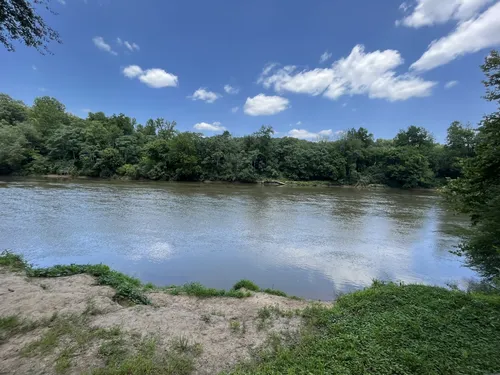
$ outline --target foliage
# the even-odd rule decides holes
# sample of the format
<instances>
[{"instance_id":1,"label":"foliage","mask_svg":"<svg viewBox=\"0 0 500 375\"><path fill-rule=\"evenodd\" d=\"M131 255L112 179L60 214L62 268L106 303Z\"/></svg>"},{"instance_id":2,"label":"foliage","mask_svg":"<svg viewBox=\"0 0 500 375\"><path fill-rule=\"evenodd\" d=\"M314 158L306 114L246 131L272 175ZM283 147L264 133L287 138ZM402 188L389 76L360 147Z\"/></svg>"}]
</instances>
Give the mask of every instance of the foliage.
<instances>
[{"instance_id":1,"label":"foliage","mask_svg":"<svg viewBox=\"0 0 500 375\"><path fill-rule=\"evenodd\" d=\"M486 278L490 280L500 277L500 109L484 118L477 131L476 143L473 156L462 162L462 169L463 177L450 181L445 191L448 199L458 211L469 214L473 226L473 230L461 245L457 252L465 256L468 264ZM485 85L487 89L486 98L491 101L495 101L500 105L500 59L497 52L493 51L487 58L482 68L487 78Z\"/></svg>"},{"instance_id":2,"label":"foliage","mask_svg":"<svg viewBox=\"0 0 500 375\"><path fill-rule=\"evenodd\" d=\"M47 44L51 41L61 42L57 32L47 25L39 13L38 13L33 5L37 5L49 10L48 4L49 0L35 0L31 1L25 0L4 0L0 2L0 43L9 51L15 51L12 41L19 40L29 47L33 47L42 53L48 52Z\"/></svg>"},{"instance_id":3,"label":"foliage","mask_svg":"<svg viewBox=\"0 0 500 375\"><path fill-rule=\"evenodd\" d=\"M32 277L54 277L69 276L77 274L88 274L95 277L99 285L105 285L113 287L116 292L114 298L119 301L129 301L133 303L146 305L151 303L148 297L144 294L140 280L112 270L107 266L102 264L96 265L80 265L73 264L69 265L57 265L52 267L44 268L29 269L27 274Z\"/></svg>"},{"instance_id":4,"label":"foliage","mask_svg":"<svg viewBox=\"0 0 500 375\"><path fill-rule=\"evenodd\" d=\"M184 295L200 297L200 298L215 297L230 297L241 298L250 297L251 293L238 290L231 290L227 291L223 289L208 288L197 282L193 282L191 283L187 283L181 286L177 286L165 288L164 290L169 293L175 295L184 294Z\"/></svg>"},{"instance_id":5,"label":"foliage","mask_svg":"<svg viewBox=\"0 0 500 375\"><path fill-rule=\"evenodd\" d=\"M0 266L6 267L8 269L12 271L21 271L25 270L29 267L27 263L23 257L8 250L3 250L0 254Z\"/></svg>"},{"instance_id":6,"label":"foliage","mask_svg":"<svg viewBox=\"0 0 500 375\"><path fill-rule=\"evenodd\" d=\"M248 290L258 292L260 289L255 283L251 281L246 279L243 279L234 284L234 285L232 289L234 290L238 290L242 288L244 288Z\"/></svg>"},{"instance_id":7,"label":"foliage","mask_svg":"<svg viewBox=\"0 0 500 375\"><path fill-rule=\"evenodd\" d=\"M500 346L500 298L496 296L452 291L442 288L419 285L401 285L377 283L368 289L343 296L330 308L318 305L307 309L302 313L306 326L299 336L271 340L266 347L257 353L253 361L242 365L230 374L382 374L477 374L496 373L500 367L500 358L497 354ZM270 313L263 312L262 319L267 319Z\"/></svg>"},{"instance_id":8,"label":"foliage","mask_svg":"<svg viewBox=\"0 0 500 375\"><path fill-rule=\"evenodd\" d=\"M272 127L264 126L255 133L241 137L234 137L228 132L210 137L191 132L178 132L175 121L169 122L162 118L148 120L144 126L123 114L108 116L101 112L89 113L85 120L66 112L65 106L56 99L47 96L36 98L31 107L0 93L0 174L43 174L82 175L94 177L186 181L202 181L207 180L251 182L279 179L304 183L332 185L347 184L359 185L382 184L400 187L431 187L448 177L456 178L461 175L461 160L474 154L475 132L455 122L450 126L447 144L443 146L435 143L428 131L420 127L412 126L399 132L394 140L375 139L365 128L349 129L338 139L324 139L314 142L287 137L275 138Z\"/></svg>"},{"instance_id":9,"label":"foliage","mask_svg":"<svg viewBox=\"0 0 500 375\"><path fill-rule=\"evenodd\" d=\"M263 292L269 294L283 297L287 297L287 294L284 292L283 291L270 288L267 288L263 290Z\"/></svg>"}]
</instances>

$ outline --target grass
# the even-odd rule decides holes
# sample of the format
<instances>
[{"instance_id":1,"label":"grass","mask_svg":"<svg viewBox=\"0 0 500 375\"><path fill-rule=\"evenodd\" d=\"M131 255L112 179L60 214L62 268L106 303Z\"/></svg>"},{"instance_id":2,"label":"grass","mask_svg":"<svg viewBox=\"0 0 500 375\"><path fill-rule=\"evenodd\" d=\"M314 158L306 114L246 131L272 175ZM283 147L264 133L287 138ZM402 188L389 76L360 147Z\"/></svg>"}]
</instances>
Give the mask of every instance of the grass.
<instances>
[{"instance_id":1,"label":"grass","mask_svg":"<svg viewBox=\"0 0 500 375\"><path fill-rule=\"evenodd\" d=\"M70 276L80 274L87 274L96 278L97 284L109 286L115 289L115 294L114 299L123 304L139 304L148 305L152 303L145 293L153 291L163 291L173 295L183 295L194 296L202 298L217 297L247 298L252 295L251 291L255 292L259 291L270 294L287 297L287 294L281 291L273 289L261 289L256 284L249 280L244 279L239 281L229 290L219 289L206 287L197 282L187 283L181 286L172 286L160 288L156 287L151 283L142 284L140 280L111 269L107 266L102 264L92 265L88 264L84 265L73 264L67 265L57 265L45 268L34 268L25 261L22 256L18 255L5 249L0 255L0 265L12 271L25 271L28 277L32 277L45 278ZM47 285L41 284L42 289L47 289ZM244 288L248 291L239 290Z\"/></svg>"},{"instance_id":2,"label":"grass","mask_svg":"<svg viewBox=\"0 0 500 375\"><path fill-rule=\"evenodd\" d=\"M156 375L187 375L192 373L194 369L194 357L200 354L199 348L197 352L186 352L180 353L175 350L166 351L164 350L158 350L158 346L155 339L147 339L140 342L133 355L121 355L109 361L105 367L92 370L89 375L141 375L145 374Z\"/></svg>"},{"instance_id":3,"label":"grass","mask_svg":"<svg viewBox=\"0 0 500 375\"><path fill-rule=\"evenodd\" d=\"M18 255L7 250L3 250L0 254L0 265L7 269L11 271L21 271L25 270L29 266L22 256Z\"/></svg>"},{"instance_id":4,"label":"grass","mask_svg":"<svg viewBox=\"0 0 500 375\"><path fill-rule=\"evenodd\" d=\"M238 290L244 288L248 290L257 292L261 290L260 289L256 284L251 281L246 279L243 279L234 284L234 285L232 289L234 290Z\"/></svg>"},{"instance_id":5,"label":"grass","mask_svg":"<svg viewBox=\"0 0 500 375\"><path fill-rule=\"evenodd\" d=\"M30 331L36 328L38 324L28 321L19 319L19 316L5 316L0 318L0 344L7 341L9 338L14 336L18 334L22 334Z\"/></svg>"},{"instance_id":6,"label":"grass","mask_svg":"<svg viewBox=\"0 0 500 375\"><path fill-rule=\"evenodd\" d=\"M354 374L480 374L499 373L500 366L500 296L450 290L443 288L419 285L403 285L376 283L368 289L343 296L331 307L313 306L301 312L306 326L297 338L275 338L258 352L254 360L239 366L231 374ZM258 316L266 319L274 313L268 310L261 310Z\"/></svg>"},{"instance_id":7,"label":"grass","mask_svg":"<svg viewBox=\"0 0 500 375\"><path fill-rule=\"evenodd\" d=\"M252 294L249 292L245 292L238 290L231 290L227 291L223 289L208 288L197 282L193 282L191 283L187 283L181 286L171 286L167 288L163 288L164 291L173 295L183 295L194 296L202 298L213 297L224 297L243 298L250 297Z\"/></svg>"}]
</instances>

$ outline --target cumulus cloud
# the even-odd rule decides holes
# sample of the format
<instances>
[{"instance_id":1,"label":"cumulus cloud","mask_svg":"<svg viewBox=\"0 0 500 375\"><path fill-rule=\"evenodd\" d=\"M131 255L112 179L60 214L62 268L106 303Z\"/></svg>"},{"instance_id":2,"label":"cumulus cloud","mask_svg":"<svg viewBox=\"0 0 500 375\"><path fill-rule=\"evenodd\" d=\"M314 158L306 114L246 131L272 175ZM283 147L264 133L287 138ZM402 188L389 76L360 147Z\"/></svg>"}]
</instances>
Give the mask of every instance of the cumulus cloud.
<instances>
[{"instance_id":1,"label":"cumulus cloud","mask_svg":"<svg viewBox=\"0 0 500 375\"><path fill-rule=\"evenodd\" d=\"M178 77L172 74L167 72L163 69L155 68L144 70L139 66L135 65L131 65L124 68L122 72L126 77L131 78L138 78L140 81L153 88L174 87L178 87Z\"/></svg>"},{"instance_id":2,"label":"cumulus cloud","mask_svg":"<svg viewBox=\"0 0 500 375\"><path fill-rule=\"evenodd\" d=\"M104 38L99 36L97 36L92 39L92 40L94 44L97 48L101 50L109 53L113 55L117 55L117 53L116 52L112 50L111 46L105 42Z\"/></svg>"},{"instance_id":3,"label":"cumulus cloud","mask_svg":"<svg viewBox=\"0 0 500 375\"><path fill-rule=\"evenodd\" d=\"M495 46L500 44L500 1L477 17L461 23L448 35L432 42L425 53L415 62L410 67L417 71L426 71L448 63L457 58L466 54L473 53L483 49Z\"/></svg>"},{"instance_id":4,"label":"cumulus cloud","mask_svg":"<svg viewBox=\"0 0 500 375\"><path fill-rule=\"evenodd\" d=\"M454 80L447 82L444 87L447 89L449 89L457 85L459 82L455 80Z\"/></svg>"},{"instance_id":5,"label":"cumulus cloud","mask_svg":"<svg viewBox=\"0 0 500 375\"><path fill-rule=\"evenodd\" d=\"M234 87L230 85L226 84L224 87L225 92L229 94L238 94L239 92L239 88Z\"/></svg>"},{"instance_id":6,"label":"cumulus cloud","mask_svg":"<svg viewBox=\"0 0 500 375\"><path fill-rule=\"evenodd\" d=\"M234 106L231 110L232 113L234 113L238 112L239 108L237 105L235 108Z\"/></svg>"},{"instance_id":7,"label":"cumulus cloud","mask_svg":"<svg viewBox=\"0 0 500 375\"><path fill-rule=\"evenodd\" d=\"M320 58L319 62L322 63L326 62L327 60L331 58L332 54L327 51L325 51L320 57Z\"/></svg>"},{"instance_id":8,"label":"cumulus cloud","mask_svg":"<svg viewBox=\"0 0 500 375\"><path fill-rule=\"evenodd\" d=\"M417 0L412 13L401 20L396 21L396 25L402 25L415 28L445 23L451 20L455 20L459 22L467 20L475 16L489 3L493 2L493 0ZM405 2L401 4L400 8L405 12L411 7Z\"/></svg>"},{"instance_id":9,"label":"cumulus cloud","mask_svg":"<svg viewBox=\"0 0 500 375\"><path fill-rule=\"evenodd\" d=\"M197 100L201 100L206 102L207 103L212 103L214 102L221 97L220 95L214 92L210 91L209 91L205 88L200 87L200 88L196 90L193 94L193 95L187 97L195 101Z\"/></svg>"},{"instance_id":10,"label":"cumulus cloud","mask_svg":"<svg viewBox=\"0 0 500 375\"><path fill-rule=\"evenodd\" d=\"M217 132L221 132L226 130L226 128L222 126L220 122L213 122L212 124L203 122L199 123L198 123L193 126L196 130L204 131Z\"/></svg>"},{"instance_id":11,"label":"cumulus cloud","mask_svg":"<svg viewBox=\"0 0 500 375\"><path fill-rule=\"evenodd\" d=\"M356 45L348 56L335 61L330 68L320 68L298 71L296 66L289 65L279 69L274 66L270 69L266 67L258 80L265 88L272 88L279 93L284 92L301 93L315 96L321 94L326 97L334 100L344 95L367 95L371 98L379 98L391 101L406 100L412 97L422 97L430 95L432 89L436 82L426 81L419 77L409 74L396 75L395 69L405 62L397 50L376 51L365 53L363 45Z\"/></svg>"},{"instance_id":12,"label":"cumulus cloud","mask_svg":"<svg viewBox=\"0 0 500 375\"><path fill-rule=\"evenodd\" d=\"M316 133L303 129L292 129L286 134L290 137L307 140L315 140L323 138L332 136L333 134L333 130L331 129L322 130Z\"/></svg>"},{"instance_id":13,"label":"cumulus cloud","mask_svg":"<svg viewBox=\"0 0 500 375\"><path fill-rule=\"evenodd\" d=\"M289 107L289 100L285 98L278 96L267 96L263 94L259 94L253 98L247 97L244 107L244 113L248 115L254 116L267 115L272 115L276 114L285 110Z\"/></svg>"}]
</instances>

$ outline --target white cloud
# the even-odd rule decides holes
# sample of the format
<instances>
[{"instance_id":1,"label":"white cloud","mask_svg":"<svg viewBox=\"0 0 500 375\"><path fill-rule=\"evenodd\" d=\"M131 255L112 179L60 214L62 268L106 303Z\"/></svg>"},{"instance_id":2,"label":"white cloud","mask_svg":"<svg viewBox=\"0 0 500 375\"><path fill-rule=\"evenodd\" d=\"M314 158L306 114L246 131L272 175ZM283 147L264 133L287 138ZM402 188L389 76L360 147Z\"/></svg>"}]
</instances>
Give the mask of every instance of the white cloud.
<instances>
[{"instance_id":1,"label":"white cloud","mask_svg":"<svg viewBox=\"0 0 500 375\"><path fill-rule=\"evenodd\" d=\"M463 55L476 52L483 49L495 46L500 44L500 1L485 11L478 17L462 23L458 25L456 29L446 36L432 42L429 46L427 50L416 62L411 65L411 68L417 71L426 71L445 64Z\"/></svg>"},{"instance_id":2,"label":"white cloud","mask_svg":"<svg viewBox=\"0 0 500 375\"><path fill-rule=\"evenodd\" d=\"M59 3L63 5L66 5L66 1L64 0L58 0Z\"/></svg>"},{"instance_id":3,"label":"white cloud","mask_svg":"<svg viewBox=\"0 0 500 375\"><path fill-rule=\"evenodd\" d=\"M138 78L140 81L153 88L174 87L178 87L178 77L162 69L156 68L148 69L144 71L142 68L136 65L131 65L124 68L122 72L126 77L131 78Z\"/></svg>"},{"instance_id":4,"label":"white cloud","mask_svg":"<svg viewBox=\"0 0 500 375\"><path fill-rule=\"evenodd\" d=\"M295 124L298 126L299 126L303 123L300 121L299 121Z\"/></svg>"},{"instance_id":5,"label":"white cloud","mask_svg":"<svg viewBox=\"0 0 500 375\"><path fill-rule=\"evenodd\" d=\"M229 94L238 94L239 92L239 88L234 87L230 85L226 84L224 87L225 92Z\"/></svg>"},{"instance_id":6,"label":"white cloud","mask_svg":"<svg viewBox=\"0 0 500 375\"><path fill-rule=\"evenodd\" d=\"M105 42L103 38L99 36L92 38L94 45L101 50L105 51L113 55L117 55L117 53L116 52L112 50L111 46Z\"/></svg>"},{"instance_id":7,"label":"white cloud","mask_svg":"<svg viewBox=\"0 0 500 375\"><path fill-rule=\"evenodd\" d=\"M417 28L425 26L430 26L445 23L451 20L455 20L461 22L469 19L477 15L482 8L494 0L417 0L413 12L402 20L396 22L397 25L401 24L405 26ZM405 12L411 7L404 3L399 7Z\"/></svg>"},{"instance_id":8,"label":"white cloud","mask_svg":"<svg viewBox=\"0 0 500 375\"><path fill-rule=\"evenodd\" d=\"M46 92L47 90L47 89L43 87L39 87L38 90L42 92Z\"/></svg>"},{"instance_id":9,"label":"white cloud","mask_svg":"<svg viewBox=\"0 0 500 375\"><path fill-rule=\"evenodd\" d=\"M333 131L331 129L323 130L320 131L316 133L308 131L304 129L292 129L286 134L290 137L307 140L315 140L319 139L323 137L329 137L333 135Z\"/></svg>"},{"instance_id":10,"label":"white cloud","mask_svg":"<svg viewBox=\"0 0 500 375\"><path fill-rule=\"evenodd\" d=\"M172 74L167 72L163 69L153 68L154 69L149 69L139 76L139 80L149 86L153 88L174 87L178 86L178 77Z\"/></svg>"},{"instance_id":11,"label":"white cloud","mask_svg":"<svg viewBox=\"0 0 500 375\"><path fill-rule=\"evenodd\" d=\"M123 74L129 78L134 78L139 76L144 73L140 66L135 65L131 65L126 67L123 70Z\"/></svg>"},{"instance_id":12,"label":"white cloud","mask_svg":"<svg viewBox=\"0 0 500 375\"><path fill-rule=\"evenodd\" d=\"M285 98L278 96L267 96L263 94L259 94L252 98L248 97L245 102L244 109L245 114L253 116L266 115L272 115L276 114L285 110L289 107L289 100Z\"/></svg>"},{"instance_id":13,"label":"white cloud","mask_svg":"<svg viewBox=\"0 0 500 375\"><path fill-rule=\"evenodd\" d=\"M36 65L32 65L32 69L36 71L37 70L37 66Z\"/></svg>"},{"instance_id":14,"label":"white cloud","mask_svg":"<svg viewBox=\"0 0 500 375\"><path fill-rule=\"evenodd\" d=\"M444 87L447 89L449 89L457 85L459 82L455 80L454 80L447 82Z\"/></svg>"},{"instance_id":15,"label":"white cloud","mask_svg":"<svg viewBox=\"0 0 500 375\"><path fill-rule=\"evenodd\" d=\"M140 50L140 46L134 42L132 44L132 48L136 50Z\"/></svg>"},{"instance_id":16,"label":"white cloud","mask_svg":"<svg viewBox=\"0 0 500 375\"><path fill-rule=\"evenodd\" d=\"M123 40L122 42L121 38L117 37L116 42L117 40L117 44L121 46L123 44Z\"/></svg>"},{"instance_id":17,"label":"white cloud","mask_svg":"<svg viewBox=\"0 0 500 375\"><path fill-rule=\"evenodd\" d=\"M330 68L297 71L295 66L286 66L280 69L265 69L257 81L267 88L273 87L278 93L286 91L294 93L310 94L314 96L322 94L326 97L334 100L344 95L367 95L371 98L379 98L391 101L405 100L414 97L422 97L430 95L432 88L437 82L426 81L410 74L397 75L394 69L403 64L404 60L397 50L388 50L365 53L363 45L356 45L348 56L335 61Z\"/></svg>"},{"instance_id":18,"label":"white cloud","mask_svg":"<svg viewBox=\"0 0 500 375\"><path fill-rule=\"evenodd\" d=\"M327 51L325 51L320 57L320 58L319 62L322 63L326 62L327 60L331 58L332 54Z\"/></svg>"},{"instance_id":19,"label":"white cloud","mask_svg":"<svg viewBox=\"0 0 500 375\"><path fill-rule=\"evenodd\" d=\"M91 109L87 108L83 108L82 111L83 112L87 113L92 112Z\"/></svg>"},{"instance_id":20,"label":"white cloud","mask_svg":"<svg viewBox=\"0 0 500 375\"><path fill-rule=\"evenodd\" d=\"M220 95L214 92L208 91L204 88L201 87L193 93L193 95L187 97L192 99L193 100L201 100L206 102L207 103L212 103L216 101L216 100L220 98Z\"/></svg>"},{"instance_id":21,"label":"white cloud","mask_svg":"<svg viewBox=\"0 0 500 375\"><path fill-rule=\"evenodd\" d=\"M237 107L233 107L231 110L232 113L234 113L238 112L239 108L240 107L235 106Z\"/></svg>"},{"instance_id":22,"label":"white cloud","mask_svg":"<svg viewBox=\"0 0 500 375\"><path fill-rule=\"evenodd\" d=\"M226 130L226 128L222 126L220 122L215 122L211 124L203 122L199 123L198 123L193 126L196 130L204 131L217 132L221 132Z\"/></svg>"},{"instance_id":23,"label":"white cloud","mask_svg":"<svg viewBox=\"0 0 500 375\"><path fill-rule=\"evenodd\" d=\"M404 3L400 4L399 9L403 11L404 12L406 12L410 7L406 2L402 2Z\"/></svg>"}]
</instances>

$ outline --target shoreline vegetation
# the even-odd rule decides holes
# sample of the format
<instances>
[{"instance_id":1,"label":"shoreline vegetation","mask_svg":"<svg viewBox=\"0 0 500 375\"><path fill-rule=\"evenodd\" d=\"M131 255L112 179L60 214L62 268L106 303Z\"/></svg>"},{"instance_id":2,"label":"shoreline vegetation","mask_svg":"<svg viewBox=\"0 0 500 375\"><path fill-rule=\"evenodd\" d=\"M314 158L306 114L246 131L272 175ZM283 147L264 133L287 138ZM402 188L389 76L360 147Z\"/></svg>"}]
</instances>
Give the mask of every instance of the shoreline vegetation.
<instances>
[{"instance_id":1,"label":"shoreline vegetation","mask_svg":"<svg viewBox=\"0 0 500 375\"><path fill-rule=\"evenodd\" d=\"M140 374L182 375L195 374L322 374L326 373L359 374L476 374L495 373L500 370L500 294L496 291L473 290L463 291L432 286L375 282L371 287L342 296L333 304L307 301L285 297L282 292L262 289L249 280L241 280L229 291L221 291L193 283L178 287L157 288L102 265L75 265L33 268L19 255L4 250L0 256L1 301L0 312L0 360L3 370L13 373L113 375Z\"/></svg>"},{"instance_id":2,"label":"shoreline vegetation","mask_svg":"<svg viewBox=\"0 0 500 375\"><path fill-rule=\"evenodd\" d=\"M456 121L449 125L445 144L438 143L429 131L422 127L413 125L401 130L391 139L377 139L364 127L346 129L318 139L299 139L288 136L278 137L272 126L264 126L252 134L234 137L228 130L218 135L207 136L199 132L179 131L176 122L160 118L147 120L143 125L124 114L107 116L102 112L90 112L85 119L69 113L61 102L51 96L37 97L30 106L5 94L0 94L0 175L18 175L22 176L51 175L171 181L216 181L249 183L262 182L305 184L323 184L358 186L381 185L405 188L428 188L442 186L447 178L454 179L462 175L463 161L474 157L477 131Z\"/></svg>"}]
</instances>

